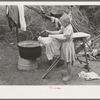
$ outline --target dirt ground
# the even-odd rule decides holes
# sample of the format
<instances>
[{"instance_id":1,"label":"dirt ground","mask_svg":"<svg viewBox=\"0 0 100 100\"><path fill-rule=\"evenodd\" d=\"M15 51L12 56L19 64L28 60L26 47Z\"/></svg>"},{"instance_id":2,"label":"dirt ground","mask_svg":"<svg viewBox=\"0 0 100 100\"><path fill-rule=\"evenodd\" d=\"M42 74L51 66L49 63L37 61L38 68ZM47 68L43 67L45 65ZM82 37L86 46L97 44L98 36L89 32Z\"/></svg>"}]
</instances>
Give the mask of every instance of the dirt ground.
<instances>
[{"instance_id":1,"label":"dirt ground","mask_svg":"<svg viewBox=\"0 0 100 100\"><path fill-rule=\"evenodd\" d=\"M37 60L38 62L38 68L36 70L30 71L22 71L18 70L17 65L18 67L18 49L16 45L16 44L1 42L0 43L0 85L98 85L100 84L100 80L97 80L87 81L83 79L81 79L78 77L78 73L82 71L86 71L86 69L83 69L81 64L77 61L75 62L73 67L72 68L72 80L67 82L63 82L62 79L63 73L62 75L62 70L64 70L64 66L56 66L48 75L45 79L42 79L42 75L44 74L46 70L49 66L47 64L47 60L45 54L41 54L43 55ZM91 70L95 72L100 76L100 62L93 61L89 61L89 65L91 69Z\"/></svg>"}]
</instances>

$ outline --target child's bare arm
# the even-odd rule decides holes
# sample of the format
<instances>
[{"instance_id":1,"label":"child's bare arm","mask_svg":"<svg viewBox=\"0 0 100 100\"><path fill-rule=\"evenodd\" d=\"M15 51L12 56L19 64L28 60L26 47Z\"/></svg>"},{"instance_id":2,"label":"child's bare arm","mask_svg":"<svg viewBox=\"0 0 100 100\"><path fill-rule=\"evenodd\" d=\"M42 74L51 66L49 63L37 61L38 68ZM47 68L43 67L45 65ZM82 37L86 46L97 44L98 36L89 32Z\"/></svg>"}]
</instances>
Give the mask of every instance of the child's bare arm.
<instances>
[{"instance_id":1,"label":"child's bare arm","mask_svg":"<svg viewBox=\"0 0 100 100\"><path fill-rule=\"evenodd\" d=\"M66 40L66 37L62 34L59 34L55 35L49 35L49 37L55 38L59 40L63 40L62 41Z\"/></svg>"},{"instance_id":2,"label":"child's bare arm","mask_svg":"<svg viewBox=\"0 0 100 100\"><path fill-rule=\"evenodd\" d=\"M54 35L63 33L63 27L61 27L60 30L56 31L52 31L46 30L47 33L51 35Z\"/></svg>"}]
</instances>

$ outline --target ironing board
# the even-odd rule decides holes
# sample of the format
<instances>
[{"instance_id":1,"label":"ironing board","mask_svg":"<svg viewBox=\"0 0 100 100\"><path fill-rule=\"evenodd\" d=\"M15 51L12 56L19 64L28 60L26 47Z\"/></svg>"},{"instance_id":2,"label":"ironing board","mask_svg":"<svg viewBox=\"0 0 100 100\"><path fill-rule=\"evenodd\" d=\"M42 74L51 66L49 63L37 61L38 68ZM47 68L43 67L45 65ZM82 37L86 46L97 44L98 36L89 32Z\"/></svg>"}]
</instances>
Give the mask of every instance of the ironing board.
<instances>
[{"instance_id":1,"label":"ironing board","mask_svg":"<svg viewBox=\"0 0 100 100\"><path fill-rule=\"evenodd\" d=\"M75 48L76 54L77 54L82 50L84 50L85 56L86 63L85 61L86 64L86 68L88 72L89 70L89 66L87 57L86 48L86 44L85 46L86 40L85 42L86 38L90 38L90 34L89 34L82 32L77 32L73 34L73 40L75 40L79 39L83 42L82 43L78 48ZM43 78L45 78L48 73L57 65L60 60L60 55L47 70L42 77ZM61 38L61 35L58 35L58 38L60 36ZM77 59L81 62L79 59L79 58Z\"/></svg>"}]
</instances>

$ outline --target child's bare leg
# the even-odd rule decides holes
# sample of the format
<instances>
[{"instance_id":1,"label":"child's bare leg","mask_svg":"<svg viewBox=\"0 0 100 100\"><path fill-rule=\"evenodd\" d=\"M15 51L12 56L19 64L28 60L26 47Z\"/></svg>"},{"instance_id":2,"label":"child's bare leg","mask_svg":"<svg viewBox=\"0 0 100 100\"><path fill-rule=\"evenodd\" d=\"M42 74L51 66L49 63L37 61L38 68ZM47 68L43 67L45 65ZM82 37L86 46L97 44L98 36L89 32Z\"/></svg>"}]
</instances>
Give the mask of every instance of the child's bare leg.
<instances>
[{"instance_id":1,"label":"child's bare leg","mask_svg":"<svg viewBox=\"0 0 100 100\"><path fill-rule=\"evenodd\" d=\"M68 76L71 76L71 63L69 62L68 61L67 66Z\"/></svg>"},{"instance_id":2,"label":"child's bare leg","mask_svg":"<svg viewBox=\"0 0 100 100\"><path fill-rule=\"evenodd\" d=\"M62 80L65 81L69 81L71 78L71 63L69 62L65 64L68 66L66 66L67 68L68 75L63 78Z\"/></svg>"}]
</instances>

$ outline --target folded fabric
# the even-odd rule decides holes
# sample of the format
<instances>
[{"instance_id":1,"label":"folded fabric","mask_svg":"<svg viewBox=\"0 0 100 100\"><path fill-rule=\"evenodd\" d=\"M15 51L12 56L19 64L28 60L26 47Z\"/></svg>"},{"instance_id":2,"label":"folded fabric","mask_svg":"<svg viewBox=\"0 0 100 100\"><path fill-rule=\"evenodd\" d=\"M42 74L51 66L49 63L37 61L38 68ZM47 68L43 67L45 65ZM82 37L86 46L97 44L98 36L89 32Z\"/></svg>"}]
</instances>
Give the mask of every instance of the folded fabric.
<instances>
[{"instance_id":1,"label":"folded fabric","mask_svg":"<svg viewBox=\"0 0 100 100\"><path fill-rule=\"evenodd\" d=\"M78 74L78 75L81 79L90 80L100 79L100 77L94 72L87 72L83 71L79 73Z\"/></svg>"}]
</instances>

